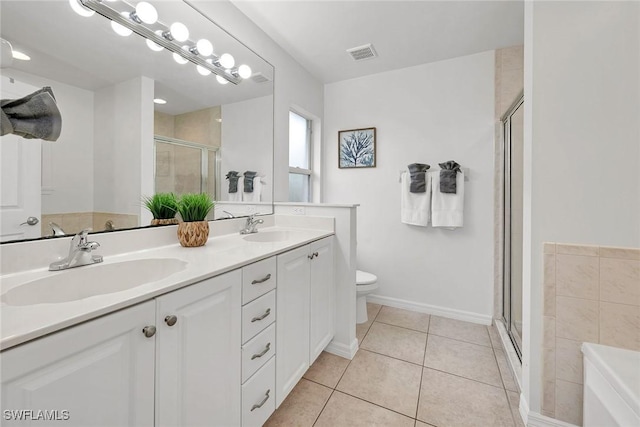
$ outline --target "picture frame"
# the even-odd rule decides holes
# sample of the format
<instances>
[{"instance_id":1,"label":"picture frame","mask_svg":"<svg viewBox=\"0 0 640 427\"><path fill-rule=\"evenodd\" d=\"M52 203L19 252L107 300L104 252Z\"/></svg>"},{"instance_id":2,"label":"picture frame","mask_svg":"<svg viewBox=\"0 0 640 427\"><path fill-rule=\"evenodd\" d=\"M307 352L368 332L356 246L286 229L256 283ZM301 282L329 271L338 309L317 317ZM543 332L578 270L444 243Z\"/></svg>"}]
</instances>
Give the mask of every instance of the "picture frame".
<instances>
[{"instance_id":1,"label":"picture frame","mask_svg":"<svg viewBox=\"0 0 640 427\"><path fill-rule=\"evenodd\" d=\"M370 127L368 128L342 130L338 132L338 165L340 169L357 168L369 168L376 167L376 127Z\"/></svg>"}]
</instances>

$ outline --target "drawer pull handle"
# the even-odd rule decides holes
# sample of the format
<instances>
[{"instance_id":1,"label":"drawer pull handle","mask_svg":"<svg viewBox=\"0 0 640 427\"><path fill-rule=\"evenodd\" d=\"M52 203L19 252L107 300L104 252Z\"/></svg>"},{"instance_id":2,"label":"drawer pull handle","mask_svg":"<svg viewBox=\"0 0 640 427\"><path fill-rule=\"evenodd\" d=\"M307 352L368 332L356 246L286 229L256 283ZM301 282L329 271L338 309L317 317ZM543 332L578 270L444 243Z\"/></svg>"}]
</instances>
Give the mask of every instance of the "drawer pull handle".
<instances>
[{"instance_id":1,"label":"drawer pull handle","mask_svg":"<svg viewBox=\"0 0 640 427\"><path fill-rule=\"evenodd\" d=\"M263 356L270 350L270 347L271 343L269 342L263 351L257 354L254 354L251 358L251 360L262 357Z\"/></svg>"},{"instance_id":2,"label":"drawer pull handle","mask_svg":"<svg viewBox=\"0 0 640 427\"><path fill-rule=\"evenodd\" d=\"M310 255L308 255L308 257L311 261L315 256L315 253L314 253Z\"/></svg>"},{"instance_id":3,"label":"drawer pull handle","mask_svg":"<svg viewBox=\"0 0 640 427\"><path fill-rule=\"evenodd\" d=\"M150 326L145 326L142 330L142 331L145 336L145 337L150 338L154 336L156 332L156 327L152 325L148 325Z\"/></svg>"},{"instance_id":4,"label":"drawer pull handle","mask_svg":"<svg viewBox=\"0 0 640 427\"><path fill-rule=\"evenodd\" d=\"M166 316L164 320L165 322L168 326L172 326L176 324L177 320L177 316L173 315L168 315L170 316Z\"/></svg>"},{"instance_id":5,"label":"drawer pull handle","mask_svg":"<svg viewBox=\"0 0 640 427\"><path fill-rule=\"evenodd\" d=\"M270 273L265 276L265 277L261 279L253 280L251 283L252 285L259 284L263 283L267 281L271 278L271 274Z\"/></svg>"},{"instance_id":6,"label":"drawer pull handle","mask_svg":"<svg viewBox=\"0 0 640 427\"><path fill-rule=\"evenodd\" d=\"M313 253L314 257L319 257L319 253L317 252L315 252Z\"/></svg>"},{"instance_id":7,"label":"drawer pull handle","mask_svg":"<svg viewBox=\"0 0 640 427\"><path fill-rule=\"evenodd\" d=\"M252 324L254 322L263 320L265 318L270 315L271 311L271 310L269 307L265 312L265 313L260 316L255 317L251 320Z\"/></svg>"},{"instance_id":8,"label":"drawer pull handle","mask_svg":"<svg viewBox=\"0 0 640 427\"><path fill-rule=\"evenodd\" d=\"M262 401L258 404L254 404L251 409L250 411L253 411L262 407L266 402L269 398L270 392L270 388L265 394L265 396Z\"/></svg>"}]
</instances>

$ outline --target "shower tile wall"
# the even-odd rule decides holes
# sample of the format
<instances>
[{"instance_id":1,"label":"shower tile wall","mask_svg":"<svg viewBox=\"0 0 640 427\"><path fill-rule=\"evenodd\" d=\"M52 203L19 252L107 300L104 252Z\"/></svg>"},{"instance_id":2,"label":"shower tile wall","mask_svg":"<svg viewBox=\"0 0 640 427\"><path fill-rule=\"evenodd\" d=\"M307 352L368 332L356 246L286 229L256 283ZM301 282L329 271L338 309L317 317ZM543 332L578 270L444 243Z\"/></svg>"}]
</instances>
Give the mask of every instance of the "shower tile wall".
<instances>
[{"instance_id":1,"label":"shower tile wall","mask_svg":"<svg viewBox=\"0 0 640 427\"><path fill-rule=\"evenodd\" d=\"M591 342L640 351L640 249L549 243L544 243L543 377L542 414L577 425L582 425L583 366L581 348L582 342Z\"/></svg>"},{"instance_id":2,"label":"shower tile wall","mask_svg":"<svg viewBox=\"0 0 640 427\"><path fill-rule=\"evenodd\" d=\"M75 234L84 229L91 228L95 231L102 231L106 229L106 222L111 221L114 228L119 229L138 227L139 223L138 215L101 212L73 212L71 213L42 214L41 225L42 236L52 236L52 230L48 223L52 222L58 225L64 230L66 234Z\"/></svg>"}]
</instances>

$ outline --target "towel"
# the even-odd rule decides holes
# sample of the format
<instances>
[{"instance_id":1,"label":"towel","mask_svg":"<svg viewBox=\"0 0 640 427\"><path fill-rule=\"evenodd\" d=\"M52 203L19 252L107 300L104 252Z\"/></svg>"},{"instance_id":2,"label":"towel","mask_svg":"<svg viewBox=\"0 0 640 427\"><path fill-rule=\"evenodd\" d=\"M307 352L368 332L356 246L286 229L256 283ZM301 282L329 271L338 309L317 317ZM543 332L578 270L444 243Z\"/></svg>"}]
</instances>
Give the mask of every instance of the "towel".
<instances>
[{"instance_id":1,"label":"towel","mask_svg":"<svg viewBox=\"0 0 640 427\"><path fill-rule=\"evenodd\" d=\"M410 193L410 174L404 171L401 176L401 222L406 224L427 227L430 217L431 189L431 182L430 174L426 174L426 184L424 193Z\"/></svg>"},{"instance_id":2,"label":"towel","mask_svg":"<svg viewBox=\"0 0 640 427\"><path fill-rule=\"evenodd\" d=\"M237 202L239 202L243 200L243 192L238 190L236 187L236 191L232 193L230 192L229 194L228 201ZM236 181L238 188L242 189L243 187L243 179L242 177L238 177Z\"/></svg>"},{"instance_id":3,"label":"towel","mask_svg":"<svg viewBox=\"0 0 640 427\"><path fill-rule=\"evenodd\" d=\"M249 193L253 192L253 188L254 178L256 177L257 173L257 172L250 171L246 171L244 174L244 191L245 193Z\"/></svg>"},{"instance_id":4,"label":"towel","mask_svg":"<svg viewBox=\"0 0 640 427\"><path fill-rule=\"evenodd\" d=\"M238 189L238 182L239 176L237 171L229 171L226 175L226 179L229 180L229 188L228 192L231 194L233 193L237 193Z\"/></svg>"},{"instance_id":5,"label":"towel","mask_svg":"<svg viewBox=\"0 0 640 427\"><path fill-rule=\"evenodd\" d=\"M451 160L444 163L438 163L441 168L440 175L440 182L439 191L443 193L451 193L455 194L457 190L457 186L456 182L457 178L457 173L460 172L460 166L456 161Z\"/></svg>"},{"instance_id":6,"label":"towel","mask_svg":"<svg viewBox=\"0 0 640 427\"><path fill-rule=\"evenodd\" d=\"M44 87L44 88L22 98L13 100L7 99L0 101L0 135L5 135L11 133L27 139L42 139L48 141L56 141L59 137L61 132L62 120L60 112L57 106L51 87Z\"/></svg>"},{"instance_id":7,"label":"towel","mask_svg":"<svg viewBox=\"0 0 640 427\"><path fill-rule=\"evenodd\" d=\"M410 193L422 193L426 192L426 172L431 166L427 164L414 163L407 166L409 170L411 179L410 186Z\"/></svg>"},{"instance_id":8,"label":"towel","mask_svg":"<svg viewBox=\"0 0 640 427\"><path fill-rule=\"evenodd\" d=\"M243 201L248 202L252 202L256 203L261 201L262 183L260 177L256 176L256 177L252 178L252 192L243 192ZM245 182L246 180L249 178L245 178ZM245 186L246 189L246 183Z\"/></svg>"},{"instance_id":9,"label":"towel","mask_svg":"<svg viewBox=\"0 0 640 427\"><path fill-rule=\"evenodd\" d=\"M433 227L443 227L451 229L457 228L463 226L464 194L464 173L461 171L456 174L456 184L457 190L455 194L451 193L444 193L440 191L440 172L431 172L430 175L432 183L432 210L431 219Z\"/></svg>"}]
</instances>

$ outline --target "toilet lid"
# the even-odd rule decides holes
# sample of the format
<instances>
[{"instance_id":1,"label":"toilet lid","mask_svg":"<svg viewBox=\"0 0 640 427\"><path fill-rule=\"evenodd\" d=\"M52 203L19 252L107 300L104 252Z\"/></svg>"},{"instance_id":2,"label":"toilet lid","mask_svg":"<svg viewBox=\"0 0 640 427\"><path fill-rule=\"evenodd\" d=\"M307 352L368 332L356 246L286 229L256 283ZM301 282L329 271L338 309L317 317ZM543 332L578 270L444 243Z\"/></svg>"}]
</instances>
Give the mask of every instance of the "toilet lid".
<instances>
[{"instance_id":1,"label":"toilet lid","mask_svg":"<svg viewBox=\"0 0 640 427\"><path fill-rule=\"evenodd\" d=\"M377 277L374 275L370 273L358 270L356 272L356 284L359 285L368 285L373 284L377 282Z\"/></svg>"}]
</instances>

